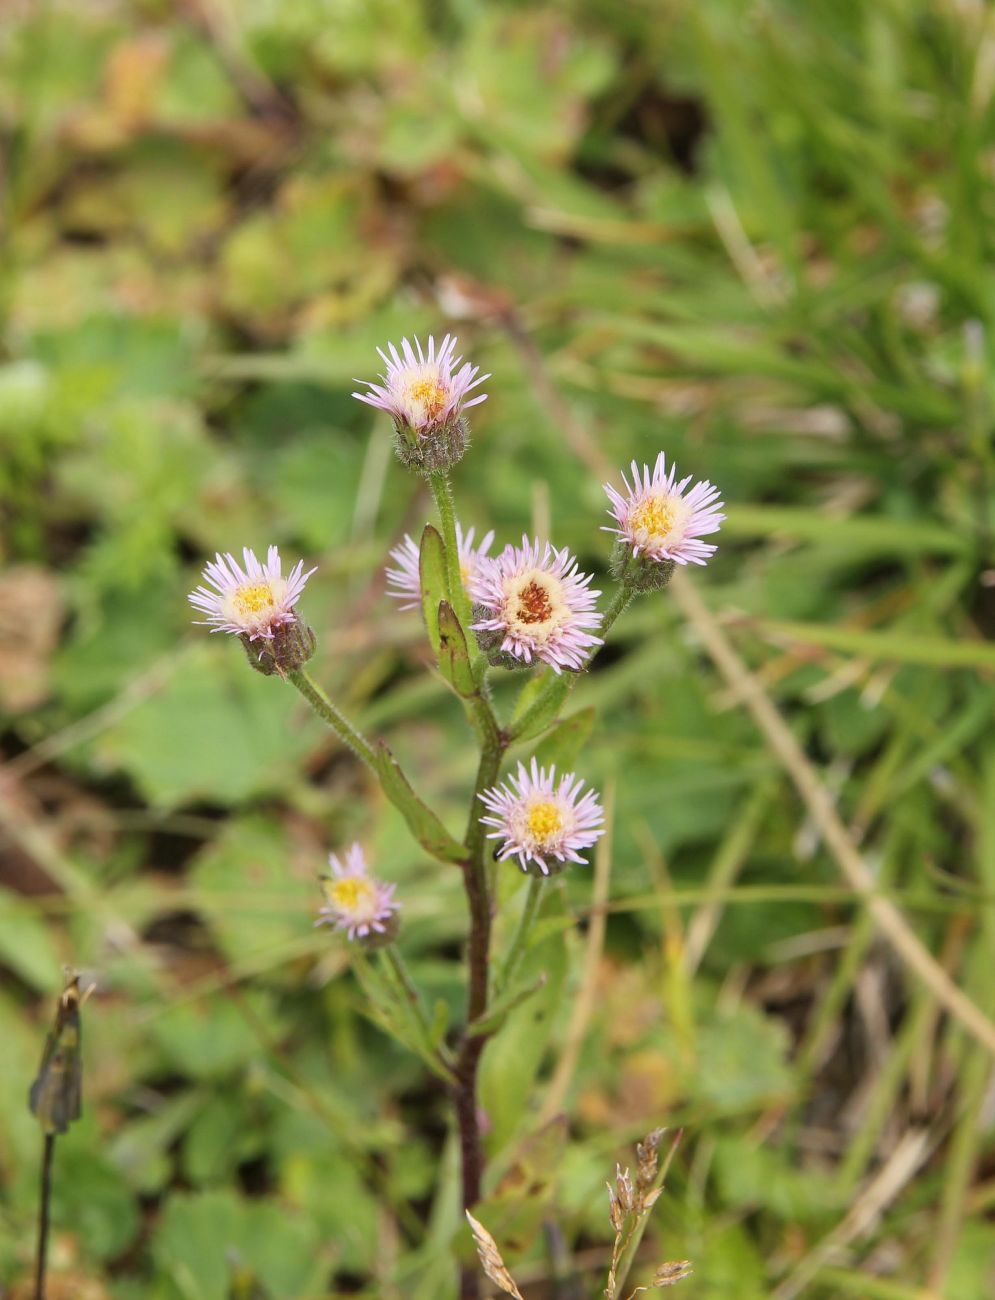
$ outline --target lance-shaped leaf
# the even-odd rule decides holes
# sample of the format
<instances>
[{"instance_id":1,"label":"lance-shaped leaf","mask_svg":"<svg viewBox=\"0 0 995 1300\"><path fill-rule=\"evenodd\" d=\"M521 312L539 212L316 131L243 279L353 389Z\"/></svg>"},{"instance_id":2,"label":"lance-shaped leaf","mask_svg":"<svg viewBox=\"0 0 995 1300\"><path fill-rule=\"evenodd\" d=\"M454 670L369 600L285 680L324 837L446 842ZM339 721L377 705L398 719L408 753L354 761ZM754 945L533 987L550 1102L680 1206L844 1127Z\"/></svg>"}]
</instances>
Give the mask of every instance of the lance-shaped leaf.
<instances>
[{"instance_id":1,"label":"lance-shaped leaf","mask_svg":"<svg viewBox=\"0 0 995 1300\"><path fill-rule=\"evenodd\" d=\"M494 1160L501 1174L486 1201L487 1218L495 1234L509 1252L521 1253L529 1247L548 1212L549 1204L567 1148L568 1123L565 1115L559 1114L538 1129L527 1133Z\"/></svg>"},{"instance_id":2,"label":"lance-shaped leaf","mask_svg":"<svg viewBox=\"0 0 995 1300\"><path fill-rule=\"evenodd\" d=\"M445 862L462 863L466 850L448 832L438 817L415 793L397 762L384 742L380 741L374 746L373 755L375 768L385 795L402 814L416 840L433 856Z\"/></svg>"},{"instance_id":3,"label":"lance-shaped leaf","mask_svg":"<svg viewBox=\"0 0 995 1300\"><path fill-rule=\"evenodd\" d=\"M473 1034L494 1033L502 1026L508 1014L544 987L547 982L547 975L543 971L540 975L524 986L514 984L494 999L483 1015L470 1022L467 1030Z\"/></svg>"},{"instance_id":4,"label":"lance-shaped leaf","mask_svg":"<svg viewBox=\"0 0 995 1300\"><path fill-rule=\"evenodd\" d=\"M508 733L514 741L524 741L542 734L555 720L574 684L575 674L566 672L557 675L548 670L545 674L530 681L520 694L515 707Z\"/></svg>"},{"instance_id":5,"label":"lance-shaped leaf","mask_svg":"<svg viewBox=\"0 0 995 1300\"><path fill-rule=\"evenodd\" d=\"M595 708L589 707L560 720L550 731L537 748L535 756L540 765L547 767L555 765L562 771L572 768L590 735L595 717Z\"/></svg>"},{"instance_id":6,"label":"lance-shaped leaf","mask_svg":"<svg viewBox=\"0 0 995 1300\"><path fill-rule=\"evenodd\" d=\"M366 995L367 1003L365 1010L370 1019L409 1050L418 1055L433 1073L450 1085L456 1082L455 1076L450 1070L408 1004L391 983L366 957L361 949L353 952L353 969Z\"/></svg>"},{"instance_id":7,"label":"lance-shaped leaf","mask_svg":"<svg viewBox=\"0 0 995 1300\"><path fill-rule=\"evenodd\" d=\"M437 651L440 671L461 698L470 698L478 692L473 676L465 634L454 610L448 601L443 600L439 603L437 617L439 644Z\"/></svg>"},{"instance_id":8,"label":"lance-shaped leaf","mask_svg":"<svg viewBox=\"0 0 995 1300\"><path fill-rule=\"evenodd\" d=\"M423 614L430 643L438 659L440 651L439 613L440 603L447 599L446 558L443 537L433 525L427 524L422 533L419 555L419 569Z\"/></svg>"}]
</instances>

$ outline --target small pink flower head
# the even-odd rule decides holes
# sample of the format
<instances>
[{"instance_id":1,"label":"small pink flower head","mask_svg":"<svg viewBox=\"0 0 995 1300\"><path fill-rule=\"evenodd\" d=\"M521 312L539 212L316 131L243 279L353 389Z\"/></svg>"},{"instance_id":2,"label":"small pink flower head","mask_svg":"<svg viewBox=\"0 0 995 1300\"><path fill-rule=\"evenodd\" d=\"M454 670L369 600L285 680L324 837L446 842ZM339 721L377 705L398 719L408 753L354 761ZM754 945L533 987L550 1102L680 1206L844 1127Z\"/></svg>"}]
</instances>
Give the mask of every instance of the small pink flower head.
<instances>
[{"instance_id":1,"label":"small pink flower head","mask_svg":"<svg viewBox=\"0 0 995 1300\"><path fill-rule=\"evenodd\" d=\"M602 642L589 631L600 626L602 617L595 607L600 591L590 589L591 576L579 572L576 560L567 551L523 537L520 549L509 545L497 557L480 559L467 584L477 620L473 625L484 653L505 656L510 667L541 660L559 674L564 668L581 671L592 648Z\"/></svg>"},{"instance_id":2,"label":"small pink flower head","mask_svg":"<svg viewBox=\"0 0 995 1300\"><path fill-rule=\"evenodd\" d=\"M197 621L212 625L212 631L227 631L253 640L272 637L276 628L295 620L294 607L314 569L304 573L302 560L297 563L285 579L282 575L282 565L277 546L269 546L266 565L261 565L253 550L243 548L244 570L231 554L217 554L216 559L205 566L203 576L215 590L200 585L188 598L193 606L207 615L207 619Z\"/></svg>"},{"instance_id":3,"label":"small pink flower head","mask_svg":"<svg viewBox=\"0 0 995 1300\"><path fill-rule=\"evenodd\" d=\"M298 616L294 608L313 570L303 572L303 561L298 561L286 578L282 574L282 565L277 546L269 546L265 565L261 565L252 549L243 548L244 570L231 554L219 554L204 567L203 576L210 585L197 587L188 597L190 603L208 617L195 621L211 625L211 631L225 631L240 637L254 668L267 675L282 674L300 667L312 656L315 646L314 633Z\"/></svg>"},{"instance_id":4,"label":"small pink flower head","mask_svg":"<svg viewBox=\"0 0 995 1300\"><path fill-rule=\"evenodd\" d=\"M517 775L510 777L507 783L485 791L479 796L491 815L481 817L482 824L494 828L487 837L504 841L496 855L501 860L517 855L522 870L534 875L551 875L563 870L568 862L584 862L578 851L591 847L604 832L603 813L595 790L581 795L584 783L572 773L564 774L557 784L555 766L546 771L532 757L530 769L519 763Z\"/></svg>"},{"instance_id":5,"label":"small pink flower head","mask_svg":"<svg viewBox=\"0 0 995 1300\"><path fill-rule=\"evenodd\" d=\"M357 842L346 852L344 864L335 853L330 855L331 876L321 878L320 882L325 901L319 912L318 924L330 924L346 933L348 938L370 948L380 947L393 941L399 929L397 913L400 905L394 898L395 885L378 881L369 876L363 850Z\"/></svg>"},{"instance_id":6,"label":"small pink flower head","mask_svg":"<svg viewBox=\"0 0 995 1300\"><path fill-rule=\"evenodd\" d=\"M406 533L403 543L389 552L397 567L386 569L388 595L406 602L400 606L401 610L420 608L422 602L420 580L420 554L418 544ZM474 546L475 528L471 527L464 536L461 524L457 520L456 527L457 543L462 581L465 588L476 571L480 561L487 556L494 539L493 531L487 532L478 546Z\"/></svg>"},{"instance_id":7,"label":"small pink flower head","mask_svg":"<svg viewBox=\"0 0 995 1300\"><path fill-rule=\"evenodd\" d=\"M646 560L661 564L705 564L717 548L714 544L703 542L700 538L717 532L723 519L719 489L707 481L700 481L687 490L692 480L690 475L678 482L675 464L667 473L664 454L661 450L652 471L644 464L641 473L637 461L631 463L632 485L622 474L625 495L606 483L605 490L611 502L610 513L618 525L605 530L616 533L626 551L636 558L642 555Z\"/></svg>"},{"instance_id":8,"label":"small pink flower head","mask_svg":"<svg viewBox=\"0 0 995 1300\"><path fill-rule=\"evenodd\" d=\"M478 369L455 354L457 339L447 333L437 350L434 337L429 337L427 351L416 337L413 346L407 338L402 339L400 352L391 342L386 351L377 349L387 369L379 384L363 380L355 381L367 385L368 393L352 393L355 398L389 414L396 425L398 455L405 463L427 472L448 468L459 460L466 446L466 430L460 417L462 412L486 400L486 394L468 395L490 375L478 375Z\"/></svg>"}]
</instances>

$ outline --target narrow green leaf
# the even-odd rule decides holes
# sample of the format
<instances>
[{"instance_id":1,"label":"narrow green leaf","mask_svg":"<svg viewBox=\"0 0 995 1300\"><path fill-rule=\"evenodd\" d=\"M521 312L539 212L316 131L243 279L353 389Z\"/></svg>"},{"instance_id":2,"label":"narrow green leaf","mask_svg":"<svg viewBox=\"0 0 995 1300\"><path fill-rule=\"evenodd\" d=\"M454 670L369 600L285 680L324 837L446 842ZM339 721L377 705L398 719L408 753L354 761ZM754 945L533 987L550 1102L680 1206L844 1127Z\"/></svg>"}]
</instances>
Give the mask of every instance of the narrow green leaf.
<instances>
[{"instance_id":1,"label":"narrow green leaf","mask_svg":"<svg viewBox=\"0 0 995 1300\"><path fill-rule=\"evenodd\" d=\"M419 567L423 614L430 642L437 657L440 653L439 608L442 601L446 599L448 592L446 577L446 560L444 543L441 535L433 525L427 524L422 533L419 556Z\"/></svg>"},{"instance_id":2,"label":"narrow green leaf","mask_svg":"<svg viewBox=\"0 0 995 1300\"><path fill-rule=\"evenodd\" d=\"M878 661L882 660L903 663L915 663L938 667L961 667L992 671L995 667L995 646L984 640L934 636L887 630L866 630L836 625L774 620L763 620L758 625L765 634L790 642L821 647Z\"/></svg>"},{"instance_id":3,"label":"narrow green leaf","mask_svg":"<svg viewBox=\"0 0 995 1300\"><path fill-rule=\"evenodd\" d=\"M551 670L547 669L528 677L519 691L512 712L511 723L513 727L538 700L552 676Z\"/></svg>"},{"instance_id":4,"label":"narrow green leaf","mask_svg":"<svg viewBox=\"0 0 995 1300\"><path fill-rule=\"evenodd\" d=\"M448 1083L454 1083L454 1077L442 1061L405 1001L400 997L387 979L374 966L360 949L353 953L353 968L366 996L368 1004L365 1008L367 1015L384 1030L404 1046L419 1056L432 1072Z\"/></svg>"},{"instance_id":5,"label":"narrow green leaf","mask_svg":"<svg viewBox=\"0 0 995 1300\"><path fill-rule=\"evenodd\" d=\"M473 676L465 634L454 609L448 601L442 600L439 604L437 614L437 625L439 640L437 651L440 670L457 694L464 698L470 698L478 692Z\"/></svg>"},{"instance_id":6,"label":"narrow green leaf","mask_svg":"<svg viewBox=\"0 0 995 1300\"><path fill-rule=\"evenodd\" d=\"M565 672L558 675L548 672L535 680L542 684L532 689L534 683L529 683L522 692L516 705L510 728L510 735L514 741L525 741L540 735L554 722L574 683L575 674Z\"/></svg>"},{"instance_id":7,"label":"narrow green leaf","mask_svg":"<svg viewBox=\"0 0 995 1300\"><path fill-rule=\"evenodd\" d=\"M385 743L381 741L374 746L374 763L383 789L387 797L402 814L416 840L433 856L443 861L458 863L465 857L465 850L447 831L438 817L416 795Z\"/></svg>"},{"instance_id":8,"label":"narrow green leaf","mask_svg":"<svg viewBox=\"0 0 995 1300\"><path fill-rule=\"evenodd\" d=\"M595 708L589 707L560 720L550 731L535 751L539 764L546 767L555 764L561 771L574 765L578 755L590 736L595 718Z\"/></svg>"},{"instance_id":9,"label":"narrow green leaf","mask_svg":"<svg viewBox=\"0 0 995 1300\"><path fill-rule=\"evenodd\" d=\"M470 1023L469 1030L474 1034L496 1032L503 1024L508 1014L543 988L547 982L547 974L544 972L525 985L512 986L493 1001L483 1015Z\"/></svg>"}]
</instances>

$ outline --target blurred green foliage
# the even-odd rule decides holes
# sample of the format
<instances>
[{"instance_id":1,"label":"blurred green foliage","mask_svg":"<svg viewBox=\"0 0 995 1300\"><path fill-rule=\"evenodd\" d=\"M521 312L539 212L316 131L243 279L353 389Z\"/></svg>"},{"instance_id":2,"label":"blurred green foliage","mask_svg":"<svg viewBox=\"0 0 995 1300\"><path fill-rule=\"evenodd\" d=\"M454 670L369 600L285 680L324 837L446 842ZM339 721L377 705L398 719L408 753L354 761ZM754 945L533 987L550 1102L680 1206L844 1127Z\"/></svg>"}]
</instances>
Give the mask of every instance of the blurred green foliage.
<instances>
[{"instance_id":1,"label":"blurred green foliage","mask_svg":"<svg viewBox=\"0 0 995 1300\"><path fill-rule=\"evenodd\" d=\"M278 684L247 672L237 647L190 628L186 598L206 554L275 542L320 564L305 605L321 639L316 671L340 702L389 743L455 831L473 757L457 704L425 674L420 625L381 598L386 549L430 517L426 496L392 459L386 428L349 395L387 339L456 326L465 353L493 375L456 483L463 520L513 540L533 524L604 571L603 496L584 439L617 466L666 450L686 472L718 481L730 506L718 556L696 581L817 765L880 879L969 994L990 1013L995 863L993 444L995 30L981 0L544 0L536 5L483 0L12 0L0 17L0 127L4 140L0 384L0 687L7 766L0 770L0 1282L28 1294L40 1138L25 1104L64 960L97 975L101 992L86 1008L86 1115L57 1146L52 1295L91 1300L448 1296L470 1241L460 1221L445 1099L420 1064L366 1019L340 943L311 927L324 855L358 837L405 900L404 952L433 1002L460 1016L457 950L466 929L460 884L422 856L367 777ZM584 776L616 792L612 902L594 1006L567 1093L569 1131L535 1135L540 1100L562 1053L586 960L585 932L559 923L590 904L590 871L568 872L528 962L549 979L487 1048L483 1084L498 1181L483 1209L529 1297L575 1294L548 1280L543 1219L575 1250L582 1294L595 1295L609 1235L603 1182L628 1144L658 1122L686 1128L645 1261L691 1256L690 1299L988 1297L995 1286L990 1064L882 947L799 806L790 782L663 595L635 606L576 699L599 717L578 761ZM508 942L519 877L506 866L498 944Z\"/></svg>"}]
</instances>

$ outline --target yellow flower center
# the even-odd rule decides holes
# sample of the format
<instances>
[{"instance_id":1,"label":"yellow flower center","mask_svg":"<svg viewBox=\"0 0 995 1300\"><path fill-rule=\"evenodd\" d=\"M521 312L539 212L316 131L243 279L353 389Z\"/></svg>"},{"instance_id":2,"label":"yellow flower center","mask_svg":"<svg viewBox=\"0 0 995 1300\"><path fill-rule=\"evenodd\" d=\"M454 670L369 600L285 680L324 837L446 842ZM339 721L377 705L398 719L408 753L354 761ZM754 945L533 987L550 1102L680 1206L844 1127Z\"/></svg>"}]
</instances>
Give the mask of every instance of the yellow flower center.
<instances>
[{"instance_id":1,"label":"yellow flower center","mask_svg":"<svg viewBox=\"0 0 995 1300\"><path fill-rule=\"evenodd\" d=\"M422 378L412 381L408 387L407 394L409 401L419 408L423 419L428 421L435 420L442 412L446 403L446 392L436 379Z\"/></svg>"},{"instance_id":2,"label":"yellow flower center","mask_svg":"<svg viewBox=\"0 0 995 1300\"><path fill-rule=\"evenodd\" d=\"M351 913L372 906L376 900L376 891L371 882L359 877L346 877L335 881L329 887L328 891L332 904L344 912Z\"/></svg>"},{"instance_id":3,"label":"yellow flower center","mask_svg":"<svg viewBox=\"0 0 995 1300\"><path fill-rule=\"evenodd\" d=\"M241 617L246 618L255 616L275 605L271 584L267 582L239 586L233 595L233 602L236 610Z\"/></svg>"},{"instance_id":4,"label":"yellow flower center","mask_svg":"<svg viewBox=\"0 0 995 1300\"><path fill-rule=\"evenodd\" d=\"M679 502L672 498L665 496L654 495L648 497L635 507L630 516L630 527L633 533L643 535L647 542L661 543L669 537L679 520L681 513Z\"/></svg>"},{"instance_id":5,"label":"yellow flower center","mask_svg":"<svg viewBox=\"0 0 995 1300\"><path fill-rule=\"evenodd\" d=\"M548 801L542 801L532 804L528 811L526 822L529 831L539 847L546 847L550 842L563 828L563 820L560 809L555 803Z\"/></svg>"}]
</instances>

